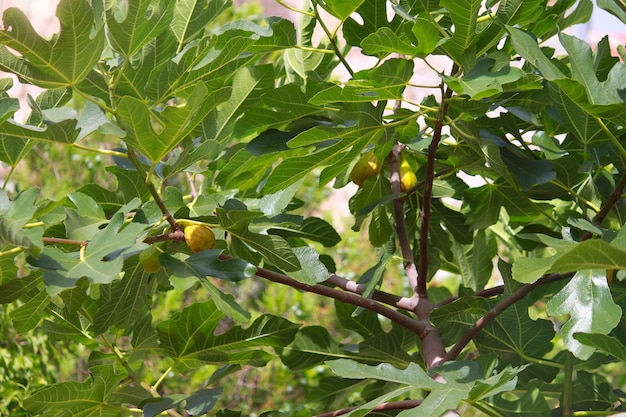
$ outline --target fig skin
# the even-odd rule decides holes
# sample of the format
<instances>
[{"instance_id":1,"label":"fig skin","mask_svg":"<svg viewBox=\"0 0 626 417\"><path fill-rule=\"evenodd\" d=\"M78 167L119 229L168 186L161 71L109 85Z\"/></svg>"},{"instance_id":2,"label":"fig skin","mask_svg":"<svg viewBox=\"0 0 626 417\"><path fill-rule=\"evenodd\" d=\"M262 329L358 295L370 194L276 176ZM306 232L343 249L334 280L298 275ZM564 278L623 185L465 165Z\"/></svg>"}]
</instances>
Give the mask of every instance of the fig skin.
<instances>
[{"instance_id":1,"label":"fig skin","mask_svg":"<svg viewBox=\"0 0 626 417\"><path fill-rule=\"evenodd\" d=\"M351 177L352 181L360 187L363 186L366 179L374 176L379 174L382 168L382 163L376 156L373 150L371 150L362 156L354 167L351 173Z\"/></svg>"},{"instance_id":2,"label":"fig skin","mask_svg":"<svg viewBox=\"0 0 626 417\"><path fill-rule=\"evenodd\" d=\"M405 192L414 188L417 184L417 179L416 175L408 161L405 155L401 154L400 157L400 165L399 170L401 190Z\"/></svg>"},{"instance_id":3,"label":"fig skin","mask_svg":"<svg viewBox=\"0 0 626 417\"><path fill-rule=\"evenodd\" d=\"M209 226L192 224L185 227L184 232L185 240L188 247L194 252L198 252L214 248L216 242L214 233Z\"/></svg>"}]
</instances>

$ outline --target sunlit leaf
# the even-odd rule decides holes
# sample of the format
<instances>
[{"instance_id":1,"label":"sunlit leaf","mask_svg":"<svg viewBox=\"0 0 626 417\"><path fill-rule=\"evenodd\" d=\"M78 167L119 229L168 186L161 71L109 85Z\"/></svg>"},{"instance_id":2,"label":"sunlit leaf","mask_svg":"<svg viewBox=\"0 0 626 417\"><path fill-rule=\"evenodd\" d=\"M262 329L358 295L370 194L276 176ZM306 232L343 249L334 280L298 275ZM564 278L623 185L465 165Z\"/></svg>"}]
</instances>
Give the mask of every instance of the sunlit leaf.
<instances>
[{"instance_id":1,"label":"sunlit leaf","mask_svg":"<svg viewBox=\"0 0 626 417\"><path fill-rule=\"evenodd\" d=\"M560 331L566 346L574 355L581 359L588 359L593 353L595 349L591 346L583 345L573 337L576 332L608 334L618 323L622 314L621 308L614 303L606 278L606 270L590 269L577 272L564 288L550 299L547 304L548 314L555 316L569 315L569 319L561 326Z\"/></svg>"},{"instance_id":2,"label":"sunlit leaf","mask_svg":"<svg viewBox=\"0 0 626 417\"><path fill-rule=\"evenodd\" d=\"M16 8L7 9L3 16L4 30L0 31L0 68L16 73L20 78L30 83L47 88L75 85L86 77L100 57L104 40L104 31L100 29L94 32L94 17L89 3L81 0L61 0L56 12L61 28L59 34L51 40L46 40L37 33L22 11ZM5 47L8 46L22 55L17 57Z\"/></svg>"}]
</instances>

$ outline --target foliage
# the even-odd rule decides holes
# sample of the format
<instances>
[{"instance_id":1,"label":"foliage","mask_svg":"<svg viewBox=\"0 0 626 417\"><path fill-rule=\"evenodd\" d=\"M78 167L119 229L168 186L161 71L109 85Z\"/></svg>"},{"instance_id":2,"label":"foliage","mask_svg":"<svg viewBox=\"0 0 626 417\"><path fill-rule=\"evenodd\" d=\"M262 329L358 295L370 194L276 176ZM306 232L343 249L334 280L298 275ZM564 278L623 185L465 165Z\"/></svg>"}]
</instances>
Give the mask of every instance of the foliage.
<instances>
[{"instance_id":1,"label":"foliage","mask_svg":"<svg viewBox=\"0 0 626 417\"><path fill-rule=\"evenodd\" d=\"M0 297L3 333L0 413L15 415L73 416L172 415L309 415L311 410L349 415L438 416L449 413L497 416L572 415L589 410L605 416L624 409L623 379L614 372L626 361L624 330L626 236L622 195L626 186L625 114L626 53L620 45L614 57L608 36L592 47L562 30L588 20L595 6L589 1L379 1L313 0L302 8L298 24L282 18L256 19L237 15L229 1L159 0L107 1L61 0L56 12L61 31L49 40L40 37L19 8L7 9L0 32L0 69L44 90L28 104L33 112L24 124L12 119L20 103L8 95L11 79L0 80L0 158L14 176L41 150L93 156L106 170L101 179L79 164L59 171L70 191L53 197L36 189L37 180L9 192L10 176L0 192ZM358 264L343 262L349 235L316 214L318 203L308 204L312 178L315 196L348 186L353 194L346 205L354 219L352 230L360 233ZM192 252L185 243L185 225L210 237L211 244ZM239 390L239 383L262 377L281 390ZM598 1L599 6L626 22L621 1ZM353 70L358 52L375 59L367 69ZM376 161L365 176L352 174L360 160ZM88 369L88 375L67 370L71 362ZM338 71L348 71L348 81L336 81Z\"/></svg>"}]
</instances>

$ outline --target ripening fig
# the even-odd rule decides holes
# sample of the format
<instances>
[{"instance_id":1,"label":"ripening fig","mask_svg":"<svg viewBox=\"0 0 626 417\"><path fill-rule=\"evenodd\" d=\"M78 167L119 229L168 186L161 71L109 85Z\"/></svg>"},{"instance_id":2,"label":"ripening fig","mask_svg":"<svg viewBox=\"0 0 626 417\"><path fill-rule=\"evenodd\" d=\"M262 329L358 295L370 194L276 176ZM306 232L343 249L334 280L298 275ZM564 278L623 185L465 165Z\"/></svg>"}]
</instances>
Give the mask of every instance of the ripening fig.
<instances>
[{"instance_id":1,"label":"ripening fig","mask_svg":"<svg viewBox=\"0 0 626 417\"><path fill-rule=\"evenodd\" d=\"M200 224L192 224L184 227L184 234L186 243L193 252L198 252L214 248L216 243L214 233L209 226Z\"/></svg>"},{"instance_id":2,"label":"ripening fig","mask_svg":"<svg viewBox=\"0 0 626 417\"><path fill-rule=\"evenodd\" d=\"M401 189L404 193L413 188L417 185L417 179L416 175L408 161L405 155L404 156L401 152L400 157L400 162L399 171Z\"/></svg>"},{"instance_id":3,"label":"ripening fig","mask_svg":"<svg viewBox=\"0 0 626 417\"><path fill-rule=\"evenodd\" d=\"M366 179L376 175L381 171L382 167L381 161L377 158L373 150L371 150L363 155L354 167L351 173L351 178L353 182L359 186L363 186L364 182Z\"/></svg>"}]
</instances>

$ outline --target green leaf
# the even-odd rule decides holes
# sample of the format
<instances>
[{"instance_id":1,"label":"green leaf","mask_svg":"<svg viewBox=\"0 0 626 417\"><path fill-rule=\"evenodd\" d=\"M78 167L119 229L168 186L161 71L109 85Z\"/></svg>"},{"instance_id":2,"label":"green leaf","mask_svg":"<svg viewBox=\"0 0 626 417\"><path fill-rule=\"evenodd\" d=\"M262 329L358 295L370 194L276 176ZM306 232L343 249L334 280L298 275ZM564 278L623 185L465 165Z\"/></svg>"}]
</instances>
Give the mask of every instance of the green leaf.
<instances>
[{"instance_id":1,"label":"green leaf","mask_svg":"<svg viewBox=\"0 0 626 417\"><path fill-rule=\"evenodd\" d=\"M468 223L475 229L486 228L496 223L502 207L506 209L513 223L519 222L523 223L530 222L533 218L543 217L540 204L531 202L525 196L521 194L512 187L502 183L502 181L495 181L497 182L466 190L464 200L464 204L468 205L470 209L467 215Z\"/></svg>"},{"instance_id":2,"label":"green leaf","mask_svg":"<svg viewBox=\"0 0 626 417\"><path fill-rule=\"evenodd\" d=\"M229 7L231 6L231 1L216 1L206 2L198 0L180 0L175 3L171 25L172 30L179 44L178 50L182 49L182 46L190 41L199 33L211 22Z\"/></svg>"},{"instance_id":3,"label":"green leaf","mask_svg":"<svg viewBox=\"0 0 626 417\"><path fill-rule=\"evenodd\" d=\"M145 225L137 223L130 223L124 226L124 216L123 212L118 212L111 219L107 226L96 233L89 243L82 256L78 257L74 254L64 252L54 247L46 247L38 259L29 258L29 262L33 265L46 269L44 277L49 293L55 294L64 289L73 287L78 279L82 277L88 277L91 283L107 284L117 278L123 267L123 259L120 255L135 244L140 233L145 229Z\"/></svg>"},{"instance_id":4,"label":"green leaf","mask_svg":"<svg viewBox=\"0 0 626 417\"><path fill-rule=\"evenodd\" d=\"M343 28L343 34L348 44L354 46L360 46L361 42L369 35L375 32L382 27L389 27L394 31L397 27L397 21L388 22L387 17L386 3L382 2L363 1L355 12L361 17L362 23L352 18L346 19ZM342 0L334 0L338 3Z\"/></svg>"},{"instance_id":5,"label":"green leaf","mask_svg":"<svg viewBox=\"0 0 626 417\"><path fill-rule=\"evenodd\" d=\"M330 409L337 408L341 401L350 395L350 393L355 391L365 384L362 381L346 379L333 376L323 376L320 380L318 385L311 388L308 393L306 402L309 409Z\"/></svg>"},{"instance_id":6,"label":"green leaf","mask_svg":"<svg viewBox=\"0 0 626 417\"><path fill-rule=\"evenodd\" d=\"M120 415L119 406L113 400L116 391L120 386L121 381L125 378L125 374L116 374L113 365L101 365L90 368L90 377L85 382L60 382L42 388L24 400L24 406L29 412L37 414L53 415L61 417L97 415L103 417L116 417Z\"/></svg>"},{"instance_id":7,"label":"green leaf","mask_svg":"<svg viewBox=\"0 0 626 417\"><path fill-rule=\"evenodd\" d=\"M224 251L221 249L213 249L195 253L183 260L178 259L166 254L161 255L159 259L163 265L171 269L174 274L180 277L193 276L203 279L208 276L235 282L248 278L256 273L256 268L251 264L242 260L234 258L224 260L220 260L219 255Z\"/></svg>"},{"instance_id":8,"label":"green leaf","mask_svg":"<svg viewBox=\"0 0 626 417\"><path fill-rule=\"evenodd\" d=\"M13 245L18 246L30 251L36 256L39 254L43 246L41 239L44 231L40 227L29 229L24 229L23 226L35 216L36 207L35 203L40 191L34 187L23 192L18 194L12 202L8 202L4 208L0 208L0 241ZM5 192L1 190L2 196L6 197Z\"/></svg>"},{"instance_id":9,"label":"green leaf","mask_svg":"<svg viewBox=\"0 0 626 417\"><path fill-rule=\"evenodd\" d=\"M43 317L45 311L50 303L50 298L45 290L40 290L38 294L31 298L22 305L10 313L11 319L16 330L21 333L28 332L37 326Z\"/></svg>"},{"instance_id":10,"label":"green leaf","mask_svg":"<svg viewBox=\"0 0 626 417\"><path fill-rule=\"evenodd\" d=\"M58 5L56 13L61 26L59 34L51 40L46 40L39 36L22 11L16 8L7 9L3 16L4 30L0 31L0 68L17 74L20 79L47 89L75 85L84 79L100 58L104 42L104 34L102 29L95 30L93 12L88 2L81 0L62 0ZM22 56L17 57L5 47L10 47Z\"/></svg>"},{"instance_id":11,"label":"green leaf","mask_svg":"<svg viewBox=\"0 0 626 417\"><path fill-rule=\"evenodd\" d=\"M622 309L614 303L606 278L606 270L591 269L577 272L564 288L552 297L547 304L547 312L552 316L569 315L569 319L561 326L560 331L566 346L576 357L584 360L589 358L595 350L592 346L585 346L572 336L577 332L607 334L618 324L622 315Z\"/></svg>"},{"instance_id":12,"label":"green leaf","mask_svg":"<svg viewBox=\"0 0 626 417\"><path fill-rule=\"evenodd\" d=\"M253 107L261 102L261 98L264 94L272 89L274 85L274 73L272 65L260 65L243 67L234 74L232 91L230 97L226 103L210 115L203 123L206 137L214 139L222 143L230 139L238 119L244 111Z\"/></svg>"},{"instance_id":13,"label":"green leaf","mask_svg":"<svg viewBox=\"0 0 626 417\"><path fill-rule=\"evenodd\" d=\"M598 80L594 66L593 54L590 46L583 41L575 37L560 33L559 39L568 52L572 69L572 78L580 83L584 88L587 93L589 103L593 104L604 105L619 104L624 106L623 90L623 86L626 81L626 65L617 61L607 75L606 80L602 81Z\"/></svg>"},{"instance_id":14,"label":"green leaf","mask_svg":"<svg viewBox=\"0 0 626 417\"><path fill-rule=\"evenodd\" d=\"M365 0L325 0L319 4L331 14L336 17L343 22L353 13L354 13Z\"/></svg>"},{"instance_id":15,"label":"green leaf","mask_svg":"<svg viewBox=\"0 0 626 417\"><path fill-rule=\"evenodd\" d=\"M331 358L339 358L352 357L352 354L340 347L338 343L333 340L325 327L319 326L308 326L302 328L295 336L293 342L281 349L280 356L283 363L293 372L309 369Z\"/></svg>"},{"instance_id":16,"label":"green leaf","mask_svg":"<svg viewBox=\"0 0 626 417\"><path fill-rule=\"evenodd\" d=\"M285 238L296 237L310 240L321 243L324 247L332 247L336 245L341 241L341 237L333 227L333 226L326 221L316 217L308 217L301 222L303 223L296 228L276 227L269 228L267 233L278 235Z\"/></svg>"},{"instance_id":17,"label":"green leaf","mask_svg":"<svg viewBox=\"0 0 626 417\"><path fill-rule=\"evenodd\" d=\"M136 257L134 262L129 262L125 265L124 276L122 280L112 283L109 296L103 296L98 300L99 306L98 311L93 320L93 329L96 334L100 334L106 331L112 326L122 329L129 327L144 313L145 307L151 302L151 295L156 283L151 277L138 263Z\"/></svg>"},{"instance_id":18,"label":"green leaf","mask_svg":"<svg viewBox=\"0 0 626 417\"><path fill-rule=\"evenodd\" d=\"M475 66L461 78L442 76L452 90L460 94L465 94L474 100L479 100L493 96L502 93L504 84L515 82L521 78L523 73L520 69L508 66L495 66L495 60L487 57L479 59Z\"/></svg>"},{"instance_id":19,"label":"green leaf","mask_svg":"<svg viewBox=\"0 0 626 417\"><path fill-rule=\"evenodd\" d=\"M519 365L525 362L528 357L540 358L552 350L553 346L552 341L554 334L553 324L549 320L541 319L532 320L529 315L527 303L517 302L508 308L494 320L488 323L483 330L477 336L475 340L481 348L493 352L508 363ZM504 296L510 296L515 287L512 277L511 266L502 261L498 264L500 272L505 283L506 290Z\"/></svg>"},{"instance_id":20,"label":"green leaf","mask_svg":"<svg viewBox=\"0 0 626 417\"><path fill-rule=\"evenodd\" d=\"M620 340L614 337L599 333L574 333L573 338L577 341L614 357L622 362L626 361L626 347L620 341Z\"/></svg>"},{"instance_id":21,"label":"green leaf","mask_svg":"<svg viewBox=\"0 0 626 417\"><path fill-rule=\"evenodd\" d=\"M298 281L309 285L313 285L326 280L330 275L325 265L320 261L318 253L313 248L304 246L305 247L299 247L293 248L293 252L296 256L302 268L298 271L291 271L290 276Z\"/></svg>"},{"instance_id":22,"label":"green leaf","mask_svg":"<svg viewBox=\"0 0 626 417\"><path fill-rule=\"evenodd\" d=\"M353 80L349 81L347 85L343 87L337 85L333 86L314 95L309 101L311 104L320 105L337 102L370 102L380 100L393 100L402 98L402 94L414 70L414 66L413 61L402 59L389 59L379 66L367 72L362 72L355 74Z\"/></svg>"},{"instance_id":23,"label":"green leaf","mask_svg":"<svg viewBox=\"0 0 626 417\"><path fill-rule=\"evenodd\" d=\"M410 363L406 369L400 370L386 363L376 366L372 366L361 364L352 360L341 359L327 362L327 364L334 373L344 378L359 379L371 378L401 384L401 388L393 395L397 395L404 391L413 388L425 389L431 391L419 406L411 410L405 410L398 415L401 416L425 415L436 417L442 415L445 411L456 408L461 401L467 398L474 383L460 383L450 379L445 383L436 382L415 363ZM387 399L385 395L373 400L358 408L357 410L369 411ZM350 415L363 415L362 413L356 414Z\"/></svg>"},{"instance_id":24,"label":"green leaf","mask_svg":"<svg viewBox=\"0 0 626 417\"><path fill-rule=\"evenodd\" d=\"M479 0L471 0L460 2L452 0L443 0L440 4L448 10L454 26L454 32L451 38L446 41L441 47L458 65L466 70L470 70L464 66L464 55L469 54L470 60L474 59L475 53L473 52L475 48L476 36L476 22L482 2Z\"/></svg>"},{"instance_id":25,"label":"green leaf","mask_svg":"<svg viewBox=\"0 0 626 417\"><path fill-rule=\"evenodd\" d=\"M622 22L626 23L626 5L623 0L597 0L597 6L609 12L621 20Z\"/></svg>"},{"instance_id":26,"label":"green leaf","mask_svg":"<svg viewBox=\"0 0 626 417\"><path fill-rule=\"evenodd\" d=\"M134 55L147 43L168 27L172 20L172 10L175 2L167 1L138 0L128 3L125 16L119 16L119 9L113 9L107 13L107 37L112 48L121 53L128 59Z\"/></svg>"},{"instance_id":27,"label":"green leaf","mask_svg":"<svg viewBox=\"0 0 626 417\"><path fill-rule=\"evenodd\" d=\"M437 47L445 42L447 38L444 38L434 22L424 17L418 17L415 22L412 28L412 32L418 42L418 43L413 53L414 56L424 58L434 52Z\"/></svg>"},{"instance_id":28,"label":"green leaf","mask_svg":"<svg viewBox=\"0 0 626 417\"><path fill-rule=\"evenodd\" d=\"M370 55L374 55L382 53L387 54L397 53L409 56L416 56L418 52L417 48L407 39L402 39L388 27L383 27L366 37L361 43L364 53Z\"/></svg>"},{"instance_id":29,"label":"green leaf","mask_svg":"<svg viewBox=\"0 0 626 417\"><path fill-rule=\"evenodd\" d=\"M309 83L306 89L312 91L303 91L301 86L294 83L267 90L263 96L263 100L258 102L255 106L246 110L242 117L236 121L234 133L238 138L250 134L263 132L272 127L281 128L291 123L313 114L319 111L319 107L311 105L308 100L313 94L313 83ZM278 138L271 138L275 145L280 145L285 141L292 138L295 134L290 133L288 139L278 141ZM257 154L252 149L248 149L253 153ZM279 150L283 150L282 145Z\"/></svg>"},{"instance_id":30,"label":"green leaf","mask_svg":"<svg viewBox=\"0 0 626 417\"><path fill-rule=\"evenodd\" d=\"M166 355L174 359L178 367L193 368L209 363L214 364L246 364L254 366L263 366L271 357L270 353L258 349L270 347L279 348L287 345L292 341L299 326L281 318L268 315L260 316L246 330L238 326L216 336L216 328L224 314L218 309L212 300L204 303L196 303L185 308L171 319L157 324L157 330L162 349Z\"/></svg>"},{"instance_id":31,"label":"green leaf","mask_svg":"<svg viewBox=\"0 0 626 417\"><path fill-rule=\"evenodd\" d=\"M492 261L497 251L496 243L492 236L485 233L484 229L480 229L474 234L473 245L460 245L457 241L453 242L452 250L455 257L455 264L459 266L459 271L463 280L463 287L475 289L473 290L483 289L491 277L493 263Z\"/></svg>"},{"instance_id":32,"label":"green leaf","mask_svg":"<svg viewBox=\"0 0 626 417\"><path fill-rule=\"evenodd\" d=\"M148 157L153 162L160 161L176 146L191 134L215 106L224 100L226 95L230 90L226 88L217 89L210 92L203 83L198 83L184 106L167 106L163 111L157 112L152 110L143 102L133 97L125 96L120 99L117 110L122 120L121 121L128 134L124 140ZM155 124L161 127L155 131Z\"/></svg>"},{"instance_id":33,"label":"green leaf","mask_svg":"<svg viewBox=\"0 0 626 417\"><path fill-rule=\"evenodd\" d=\"M336 314L339 321L342 326L349 330L355 331L364 338L368 338L379 334L383 334L392 338L393 336L383 332L383 330L379 318L376 313L369 310L362 310L360 313L356 314L358 308L338 301L335 301Z\"/></svg>"},{"instance_id":34,"label":"green leaf","mask_svg":"<svg viewBox=\"0 0 626 417\"><path fill-rule=\"evenodd\" d=\"M286 241L278 236L266 235L250 232L248 227L253 218L260 214L234 210L227 211L220 207L216 213L221 226L234 237L245 243L247 246L263 255L267 260L277 267L287 272L296 271L301 269L300 262L289 246Z\"/></svg>"},{"instance_id":35,"label":"green leaf","mask_svg":"<svg viewBox=\"0 0 626 417\"><path fill-rule=\"evenodd\" d=\"M579 243L570 250L557 258L550 269L551 272L563 273L582 270L597 269L626 269L626 251L618 248L604 241L595 239Z\"/></svg>"}]
</instances>

